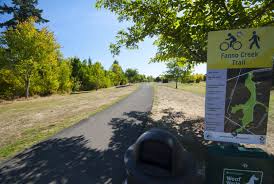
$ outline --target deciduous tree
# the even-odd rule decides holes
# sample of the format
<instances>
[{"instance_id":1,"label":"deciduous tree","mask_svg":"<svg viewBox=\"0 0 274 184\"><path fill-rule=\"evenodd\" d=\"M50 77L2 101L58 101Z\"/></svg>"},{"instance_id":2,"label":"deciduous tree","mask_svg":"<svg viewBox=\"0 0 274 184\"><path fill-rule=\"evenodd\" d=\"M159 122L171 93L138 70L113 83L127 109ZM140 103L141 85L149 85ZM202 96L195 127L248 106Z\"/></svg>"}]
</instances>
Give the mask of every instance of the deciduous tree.
<instances>
[{"instance_id":1,"label":"deciduous tree","mask_svg":"<svg viewBox=\"0 0 274 184\"><path fill-rule=\"evenodd\" d=\"M118 15L118 21L129 21L133 24L125 30L119 31L117 35L117 42L109 46L114 55L119 54L120 48L124 46L130 49L138 48L138 43L142 41L147 37L157 38L154 44L158 47L158 51L152 61L167 61L172 58L179 58L183 57L188 59L188 62L196 62L194 63L206 62L207 42L207 32L212 31L230 29L245 28L274 25L273 14L273 8L274 4L273 0L218 0L195 0L142 0L97 0L97 8L103 7Z\"/></svg>"},{"instance_id":2,"label":"deciduous tree","mask_svg":"<svg viewBox=\"0 0 274 184\"><path fill-rule=\"evenodd\" d=\"M167 65L168 71L166 72L168 77L174 80L175 80L176 84L176 90L178 87L178 83L179 79L185 75L190 71L191 67L191 65L189 65L185 59L183 60L174 59L167 63Z\"/></svg>"},{"instance_id":3,"label":"deciduous tree","mask_svg":"<svg viewBox=\"0 0 274 184\"><path fill-rule=\"evenodd\" d=\"M65 60L60 60L62 61L59 61L59 91L64 92L62 93L66 92L70 92L72 88L72 82L71 78L72 68L69 61Z\"/></svg>"},{"instance_id":4,"label":"deciduous tree","mask_svg":"<svg viewBox=\"0 0 274 184\"><path fill-rule=\"evenodd\" d=\"M137 69L133 69L129 68L125 71L125 75L128 79L130 83L134 83L138 81L138 76L139 74Z\"/></svg>"},{"instance_id":5,"label":"deciduous tree","mask_svg":"<svg viewBox=\"0 0 274 184\"><path fill-rule=\"evenodd\" d=\"M31 81L37 77L41 77L45 81L44 85L54 85L53 88L58 88L58 84L53 84L52 77L55 77L50 75L54 74L55 66L57 66L57 63L59 46L55 40L53 33L48 31L46 28L41 29L40 31L35 28L34 23L34 19L29 19L29 20L19 23L17 27L9 30L3 33L1 46L4 50L3 68L7 69L12 71L15 76L24 82L25 88L25 95L28 99L30 93Z\"/></svg>"},{"instance_id":6,"label":"deciduous tree","mask_svg":"<svg viewBox=\"0 0 274 184\"><path fill-rule=\"evenodd\" d=\"M114 61L111 67L111 70L115 75L113 79L113 82L115 86L120 85L122 82L124 77L124 73L121 66L119 65L118 61Z\"/></svg>"},{"instance_id":7,"label":"deciduous tree","mask_svg":"<svg viewBox=\"0 0 274 184\"><path fill-rule=\"evenodd\" d=\"M105 72L103 67L100 62L96 62L92 67L92 75L90 77L90 82L92 82L93 83L96 90L98 90L100 88L104 87L104 83L106 79L105 78Z\"/></svg>"}]
</instances>

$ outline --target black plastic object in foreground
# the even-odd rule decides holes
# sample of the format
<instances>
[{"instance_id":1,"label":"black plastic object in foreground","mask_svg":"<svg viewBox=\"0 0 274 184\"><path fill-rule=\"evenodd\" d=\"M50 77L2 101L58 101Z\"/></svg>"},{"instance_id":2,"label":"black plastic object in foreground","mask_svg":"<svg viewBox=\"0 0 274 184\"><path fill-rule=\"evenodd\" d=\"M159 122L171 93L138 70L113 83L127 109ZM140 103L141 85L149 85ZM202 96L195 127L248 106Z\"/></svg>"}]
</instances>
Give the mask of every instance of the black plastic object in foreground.
<instances>
[{"instance_id":1,"label":"black plastic object in foreground","mask_svg":"<svg viewBox=\"0 0 274 184\"><path fill-rule=\"evenodd\" d=\"M125 154L124 159L125 164L127 172L127 184L193 184L197 184L196 180L195 166L194 162L188 152L186 152L180 143L175 136L168 132L164 130L158 129L153 129L146 132L139 137L135 144L130 147Z\"/></svg>"}]
</instances>

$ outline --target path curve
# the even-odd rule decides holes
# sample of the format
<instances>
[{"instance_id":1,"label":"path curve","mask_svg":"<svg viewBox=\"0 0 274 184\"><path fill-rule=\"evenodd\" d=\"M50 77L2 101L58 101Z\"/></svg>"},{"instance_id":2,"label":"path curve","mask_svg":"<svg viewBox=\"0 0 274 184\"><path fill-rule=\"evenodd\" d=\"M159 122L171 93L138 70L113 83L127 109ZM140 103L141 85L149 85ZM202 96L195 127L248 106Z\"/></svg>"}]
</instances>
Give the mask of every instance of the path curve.
<instances>
[{"instance_id":1,"label":"path curve","mask_svg":"<svg viewBox=\"0 0 274 184\"><path fill-rule=\"evenodd\" d=\"M121 184L126 177L123 160L123 156L126 149L144 132L144 125L147 121L146 117L147 113L151 111L153 98L153 90L151 86L147 84L142 84L138 90L125 99L105 110L87 119L83 120L70 128L64 130L55 136L28 149L11 159L0 165L0 183L11 184L32 183L53 184L57 183L65 184L69 183L94 184L108 183ZM144 119L139 118L144 116Z\"/></svg>"}]
</instances>

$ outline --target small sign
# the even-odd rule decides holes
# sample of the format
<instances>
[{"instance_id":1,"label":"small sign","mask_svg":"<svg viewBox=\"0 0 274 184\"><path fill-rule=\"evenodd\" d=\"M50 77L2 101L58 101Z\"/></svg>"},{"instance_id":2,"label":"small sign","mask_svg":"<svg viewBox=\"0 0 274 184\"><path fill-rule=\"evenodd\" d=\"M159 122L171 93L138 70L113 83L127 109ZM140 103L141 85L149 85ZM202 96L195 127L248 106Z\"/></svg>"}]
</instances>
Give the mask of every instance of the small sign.
<instances>
[{"instance_id":1,"label":"small sign","mask_svg":"<svg viewBox=\"0 0 274 184\"><path fill-rule=\"evenodd\" d=\"M208 140L231 142L238 143L261 144L265 144L266 140L268 114L270 93L272 82L272 71L274 51L274 27L261 27L263 28L242 29L210 32L208 36L208 49L206 99L206 127L204 137Z\"/></svg>"},{"instance_id":2,"label":"small sign","mask_svg":"<svg viewBox=\"0 0 274 184\"><path fill-rule=\"evenodd\" d=\"M223 174L223 180L222 184L262 184L263 178L263 172L261 171L242 170L232 169L224 169Z\"/></svg>"}]
</instances>

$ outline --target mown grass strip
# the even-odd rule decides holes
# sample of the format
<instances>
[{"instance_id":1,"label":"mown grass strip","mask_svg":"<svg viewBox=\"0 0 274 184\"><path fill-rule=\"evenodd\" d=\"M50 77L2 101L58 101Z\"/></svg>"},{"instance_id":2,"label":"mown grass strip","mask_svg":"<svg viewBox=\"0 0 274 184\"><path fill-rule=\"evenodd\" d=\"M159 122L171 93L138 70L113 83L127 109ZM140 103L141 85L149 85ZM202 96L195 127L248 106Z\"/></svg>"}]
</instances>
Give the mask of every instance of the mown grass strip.
<instances>
[{"instance_id":1,"label":"mown grass strip","mask_svg":"<svg viewBox=\"0 0 274 184\"><path fill-rule=\"evenodd\" d=\"M191 92L198 95L204 96L206 91L206 84L205 82L202 82L198 83L178 83L178 89L186 91ZM159 85L167 86L165 87L170 87L176 89L176 87L175 82L170 82L168 83L162 83Z\"/></svg>"},{"instance_id":2,"label":"mown grass strip","mask_svg":"<svg viewBox=\"0 0 274 184\"><path fill-rule=\"evenodd\" d=\"M7 159L13 156L27 148L28 148L46 139L51 137L56 134L62 130L71 126L78 123L78 122L91 116L99 112L104 110L113 105L124 99L134 92L139 88L137 86L136 89L131 93L124 95L113 101L107 104L101 106L94 111L89 113L85 112L71 118L66 119L61 122L56 122L53 124L46 126L37 127L33 128L27 130L22 133L22 138L17 140L12 143L0 148L0 161L3 160Z\"/></svg>"}]
</instances>

